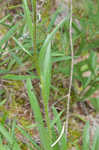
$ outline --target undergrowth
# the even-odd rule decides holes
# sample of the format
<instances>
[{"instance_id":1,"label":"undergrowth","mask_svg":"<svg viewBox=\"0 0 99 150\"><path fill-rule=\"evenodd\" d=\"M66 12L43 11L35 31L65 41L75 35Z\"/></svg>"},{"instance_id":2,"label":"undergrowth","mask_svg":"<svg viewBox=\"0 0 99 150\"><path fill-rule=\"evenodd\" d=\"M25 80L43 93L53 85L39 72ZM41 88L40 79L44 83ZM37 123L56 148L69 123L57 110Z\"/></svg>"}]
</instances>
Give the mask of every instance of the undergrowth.
<instances>
[{"instance_id":1,"label":"undergrowth","mask_svg":"<svg viewBox=\"0 0 99 150\"><path fill-rule=\"evenodd\" d=\"M77 150L99 150L99 128L97 127L94 133L92 140L90 140L90 124L86 117L84 118L76 113L79 111L72 107L81 103L90 105L94 116L98 114L99 110L99 93L97 97L97 93L99 90L99 48L99 24L98 20L99 16L99 0L94 1L90 0L83 0L83 2L73 1L73 9L72 36L74 51L74 59L73 82L71 92L70 112L72 117L79 120L77 128L74 132L73 130L77 123L72 122L70 117L69 124L69 131L68 138L66 138L65 130L66 114L66 107L71 67L71 61L72 59L70 49L70 42L69 29L70 17L69 13L65 15L63 20L57 22L58 17L64 12L60 6L50 17L51 11L51 4L49 8L49 1L42 6L41 10L36 9L37 5L35 0L28 1L24 0L18 4L14 3L9 5L5 2L0 5L7 5L7 11L5 15L0 20L0 28L2 29L0 32L2 36L0 42L0 150L68 150L74 148ZM79 125L82 121L85 124L83 132L78 129ZM20 117L24 110L25 118ZM82 137L81 141L78 140L81 135Z\"/></svg>"}]
</instances>

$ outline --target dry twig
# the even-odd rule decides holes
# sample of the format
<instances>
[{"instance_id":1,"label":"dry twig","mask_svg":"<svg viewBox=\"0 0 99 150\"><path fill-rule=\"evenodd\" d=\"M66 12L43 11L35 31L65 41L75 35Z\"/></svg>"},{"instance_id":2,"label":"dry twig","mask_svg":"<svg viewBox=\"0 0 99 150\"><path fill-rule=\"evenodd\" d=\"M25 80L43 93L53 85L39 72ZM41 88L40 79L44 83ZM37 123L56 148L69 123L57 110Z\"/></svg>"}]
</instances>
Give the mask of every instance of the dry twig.
<instances>
[{"instance_id":1,"label":"dry twig","mask_svg":"<svg viewBox=\"0 0 99 150\"><path fill-rule=\"evenodd\" d=\"M68 128L69 114L70 103L70 99L72 84L73 72L74 58L73 46L72 37L72 0L70 0L70 24L69 28L70 40L70 45L72 60L71 65L71 69L70 80L69 89L67 103L67 107L66 120L66 126L65 124L66 129L65 130L66 134L66 138L67 138L68 132Z\"/></svg>"},{"instance_id":2,"label":"dry twig","mask_svg":"<svg viewBox=\"0 0 99 150\"><path fill-rule=\"evenodd\" d=\"M70 46L72 59L71 66L70 82L69 87L69 91L67 96L65 97L68 97L67 102L67 109L66 118L66 122L67 123L63 124L63 127L61 131L60 135L56 141L50 146L53 147L59 142L59 141L63 135L64 131L64 127L65 125L66 139L67 139L68 132L68 128L69 114L70 103L70 99L72 84L73 73L74 61L74 54L73 49L72 34L72 0L70 0L70 25L69 29L70 39Z\"/></svg>"}]
</instances>

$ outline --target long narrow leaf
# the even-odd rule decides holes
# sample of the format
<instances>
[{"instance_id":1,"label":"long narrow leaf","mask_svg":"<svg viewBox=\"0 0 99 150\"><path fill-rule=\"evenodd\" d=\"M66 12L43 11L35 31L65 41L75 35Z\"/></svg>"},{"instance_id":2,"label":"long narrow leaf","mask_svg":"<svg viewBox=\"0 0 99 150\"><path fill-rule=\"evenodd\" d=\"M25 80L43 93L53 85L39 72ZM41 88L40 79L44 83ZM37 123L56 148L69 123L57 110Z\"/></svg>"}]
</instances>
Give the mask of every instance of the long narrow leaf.
<instances>
[{"instance_id":1,"label":"long narrow leaf","mask_svg":"<svg viewBox=\"0 0 99 150\"><path fill-rule=\"evenodd\" d=\"M99 127L97 127L95 133L94 137L93 138L93 142L92 149L90 150L99 150Z\"/></svg>"},{"instance_id":2,"label":"long narrow leaf","mask_svg":"<svg viewBox=\"0 0 99 150\"><path fill-rule=\"evenodd\" d=\"M61 24L58 24L54 30L48 35L40 51L39 58L39 64L41 64L41 61L44 56L46 50L49 44L53 39L56 33L60 27L62 27L65 22L68 21L68 18L63 19L60 23Z\"/></svg>"},{"instance_id":3,"label":"long narrow leaf","mask_svg":"<svg viewBox=\"0 0 99 150\"><path fill-rule=\"evenodd\" d=\"M8 14L8 15L4 17L1 19L0 20L0 25L2 23L10 17L10 14Z\"/></svg>"},{"instance_id":4,"label":"long narrow leaf","mask_svg":"<svg viewBox=\"0 0 99 150\"><path fill-rule=\"evenodd\" d=\"M30 15L30 11L28 7L27 0L23 0L24 8L25 16L26 22L28 26L28 30L29 30L32 41L33 41L33 30L32 19Z\"/></svg>"},{"instance_id":5,"label":"long narrow leaf","mask_svg":"<svg viewBox=\"0 0 99 150\"><path fill-rule=\"evenodd\" d=\"M90 100L92 104L98 113L99 111L99 98L90 98Z\"/></svg>"},{"instance_id":6,"label":"long narrow leaf","mask_svg":"<svg viewBox=\"0 0 99 150\"><path fill-rule=\"evenodd\" d=\"M87 122L84 128L83 137L83 145L82 150L89 150L90 142L89 128L89 122Z\"/></svg>"},{"instance_id":7,"label":"long narrow leaf","mask_svg":"<svg viewBox=\"0 0 99 150\"><path fill-rule=\"evenodd\" d=\"M1 103L0 101L0 106L4 105L6 103L7 99L4 99Z\"/></svg>"},{"instance_id":8,"label":"long narrow leaf","mask_svg":"<svg viewBox=\"0 0 99 150\"><path fill-rule=\"evenodd\" d=\"M32 83L30 79L27 79L27 83L26 84L28 93L29 99L32 109L33 110L36 122L38 125L38 129L42 145L42 146L44 149L44 150L48 149L46 150L51 150L51 148L49 142L50 140L48 135L46 131L46 128L44 126L43 120L40 110L40 108L35 95L33 90Z\"/></svg>"},{"instance_id":9,"label":"long narrow leaf","mask_svg":"<svg viewBox=\"0 0 99 150\"><path fill-rule=\"evenodd\" d=\"M11 145L13 142L13 140L10 135L8 131L4 128L2 124L0 124L0 133L2 133L2 134Z\"/></svg>"},{"instance_id":10,"label":"long narrow leaf","mask_svg":"<svg viewBox=\"0 0 99 150\"><path fill-rule=\"evenodd\" d=\"M61 146L60 150L67 150L67 146L65 132L59 142L61 145ZM58 130L58 134L60 134L62 129L62 123L60 119L61 118L59 118L56 123L57 128ZM54 116L56 118L58 114L57 109L56 111L55 107L52 107Z\"/></svg>"},{"instance_id":11,"label":"long narrow leaf","mask_svg":"<svg viewBox=\"0 0 99 150\"><path fill-rule=\"evenodd\" d=\"M45 57L41 59L43 60L40 62L42 62L41 79L42 91L42 95L45 103L48 103L49 93L50 87L51 73L51 45L49 44L45 54Z\"/></svg>"},{"instance_id":12,"label":"long narrow leaf","mask_svg":"<svg viewBox=\"0 0 99 150\"><path fill-rule=\"evenodd\" d=\"M24 47L14 36L13 39L22 50L30 56L32 56L30 52L24 48Z\"/></svg>"},{"instance_id":13,"label":"long narrow leaf","mask_svg":"<svg viewBox=\"0 0 99 150\"><path fill-rule=\"evenodd\" d=\"M57 17L62 10L60 7L55 11L55 12L52 17L51 21L48 27L48 32L50 32L55 22Z\"/></svg>"},{"instance_id":14,"label":"long narrow leaf","mask_svg":"<svg viewBox=\"0 0 99 150\"><path fill-rule=\"evenodd\" d=\"M5 75L1 77L2 79L15 80L27 80L29 78L34 79L38 79L38 77L34 75L19 75L7 74L9 75Z\"/></svg>"},{"instance_id":15,"label":"long narrow leaf","mask_svg":"<svg viewBox=\"0 0 99 150\"><path fill-rule=\"evenodd\" d=\"M13 150L21 150L18 144L17 143L12 137L6 129L6 127L5 129L1 123L0 125L0 132L6 139L11 146L13 146Z\"/></svg>"}]
</instances>

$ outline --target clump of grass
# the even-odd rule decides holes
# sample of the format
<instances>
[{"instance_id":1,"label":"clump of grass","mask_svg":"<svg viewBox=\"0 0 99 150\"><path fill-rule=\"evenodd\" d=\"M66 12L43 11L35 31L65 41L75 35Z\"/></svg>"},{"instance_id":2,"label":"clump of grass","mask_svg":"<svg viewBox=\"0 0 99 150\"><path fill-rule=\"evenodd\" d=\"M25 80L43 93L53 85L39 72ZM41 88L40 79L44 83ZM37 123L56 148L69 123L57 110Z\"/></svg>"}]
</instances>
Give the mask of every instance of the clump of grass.
<instances>
[{"instance_id":1,"label":"clump of grass","mask_svg":"<svg viewBox=\"0 0 99 150\"><path fill-rule=\"evenodd\" d=\"M36 37L37 32L36 27L37 27L36 16L36 0L31 0L33 7L33 23L32 20L32 15L30 11L26 0L23 0L24 13L23 17L25 21L25 24L23 20L20 25L20 22L13 26L6 26L9 30L4 36L0 42L0 53L4 52L7 48L7 52L10 53L13 60L9 61L10 60L5 60L4 64L8 64L7 70L0 70L1 79L10 80L26 80L26 86L27 92L34 116L35 120L35 126L33 126L37 128L39 135L40 141L39 145L31 135L27 133L25 129L24 129L18 125L14 119L11 127L8 125L4 125L4 123L0 123L0 149L4 150L8 150L12 149L15 150L19 150L24 149L21 147L21 143L16 136L17 129L27 140L25 144L25 148L32 150L36 149L37 150L67 150L68 146L65 133L64 132L64 123L60 120L61 116L64 111L58 113L55 107L52 108L53 114L53 119L50 118L49 111L49 99L51 84L52 65L58 62L59 66L60 66L58 71L62 73L65 77L69 77L70 73L70 69L71 57L66 55L65 49L61 52L55 49L55 51L52 51L56 33L60 28L62 31L60 32L63 38L62 40L67 41L67 48L69 48L69 38L68 31L69 17L65 18L53 29L53 26L58 13L58 12L54 15L48 28L48 34L46 38L40 48L39 53L37 50L37 44L38 40ZM90 54L88 58L74 65L74 74L73 79L80 81L82 88L81 86L82 91L80 92L75 90L76 94L77 101L81 101L91 97L92 94L99 88L98 83L99 81L98 76L97 59L96 52L91 50ZM88 39L88 44L84 39L88 30L89 25L88 23L88 27L85 21L84 23L84 18L80 20L81 26L81 30L78 26L74 21L72 26L74 30L73 33L73 42L77 47L79 37L81 41L80 46L76 48L75 54L77 55L75 58L80 54L82 54L83 48L88 50L95 48L91 44L91 37L89 32ZM76 143L75 146L77 150L81 149L84 150L98 150L99 146L98 142L99 134L99 128L97 128L93 141L92 147L90 148L89 122L87 122L84 129L83 138L83 143L81 147ZM32 59L33 64L30 70L26 72L29 75L18 75L11 72L12 66L16 63L20 65L24 66L24 60L28 59ZM32 79L39 79L40 81L41 94L44 108L45 116L42 115L39 103L36 94L37 94L32 85ZM27 37L26 41L20 41L20 35L24 33L28 29L29 33L29 37ZM8 40L12 38L15 43L16 43L16 47L12 48L9 45ZM98 112L97 101L99 99L91 99L93 105ZM83 73L90 70L91 74L90 77L83 77ZM89 15L94 13L90 9L86 7L89 18L89 22L90 23L91 19ZM4 105L8 101L4 99L0 104L0 106ZM5 16L1 21L3 24L9 16ZM37 71L38 75L36 76L33 72L34 67ZM96 27L96 33L93 35L91 30L91 35L95 36L98 32L98 29ZM63 67L63 61L67 65L64 71ZM96 49L98 47L97 40L94 45ZM94 5L87 0L88 4L92 7ZM20 26L19 33L17 30L19 26ZM20 59L21 54L24 58ZM65 28L64 34L63 32L63 28ZM93 14L93 20L95 19ZM45 124L43 121L45 118Z\"/></svg>"}]
</instances>

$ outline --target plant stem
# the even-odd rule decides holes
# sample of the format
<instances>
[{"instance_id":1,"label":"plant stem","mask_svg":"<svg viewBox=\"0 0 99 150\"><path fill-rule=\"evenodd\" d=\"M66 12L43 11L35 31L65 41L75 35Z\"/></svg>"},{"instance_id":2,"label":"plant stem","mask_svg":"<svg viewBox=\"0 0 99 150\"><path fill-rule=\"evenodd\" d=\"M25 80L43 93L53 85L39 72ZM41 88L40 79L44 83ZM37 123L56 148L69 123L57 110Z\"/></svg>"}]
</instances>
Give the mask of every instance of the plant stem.
<instances>
[{"instance_id":1,"label":"plant stem","mask_svg":"<svg viewBox=\"0 0 99 150\"><path fill-rule=\"evenodd\" d=\"M35 56L36 54L36 0L33 0L33 34L34 32L33 37L33 46L34 50L33 48Z\"/></svg>"},{"instance_id":2,"label":"plant stem","mask_svg":"<svg viewBox=\"0 0 99 150\"><path fill-rule=\"evenodd\" d=\"M49 110L48 100L46 96L46 93L44 92L47 92L42 89L42 95L44 107L45 115L46 127L47 125L49 139L49 145L53 144L52 143L52 134L50 124Z\"/></svg>"},{"instance_id":3,"label":"plant stem","mask_svg":"<svg viewBox=\"0 0 99 150\"><path fill-rule=\"evenodd\" d=\"M40 70L38 62L37 50L36 39L37 41L36 36L36 13L37 15L36 8L36 0L33 0L33 49L34 57L33 55L35 65L38 75L40 75ZM48 109L48 104L46 102L46 98L44 98L45 102L44 104L45 112L45 117L48 130L49 138L49 145L51 145L51 138L52 140L50 125L50 121Z\"/></svg>"},{"instance_id":4,"label":"plant stem","mask_svg":"<svg viewBox=\"0 0 99 150\"><path fill-rule=\"evenodd\" d=\"M36 31L37 33L36 29L37 31L36 25L37 17L36 19L37 14L36 9L36 0L32 0L33 2L33 57L34 63L38 74L39 76L39 68L38 61L37 50L36 39L37 41L36 36Z\"/></svg>"},{"instance_id":5,"label":"plant stem","mask_svg":"<svg viewBox=\"0 0 99 150\"><path fill-rule=\"evenodd\" d=\"M45 117L48 130L49 138L50 136L49 141L50 146L52 143L52 135L50 125L50 121L48 108L48 104L44 104L45 112Z\"/></svg>"},{"instance_id":6,"label":"plant stem","mask_svg":"<svg viewBox=\"0 0 99 150\"><path fill-rule=\"evenodd\" d=\"M70 39L70 46L72 59L71 66L70 80L69 87L68 98L67 102L67 106L66 119L66 132L65 130L66 134L66 138L67 140L68 133L68 129L69 115L70 101L71 97L70 99L71 93L72 83L73 75L74 61L74 52L73 47L72 34L72 0L70 0L70 22L69 27L70 25L69 29Z\"/></svg>"}]
</instances>

